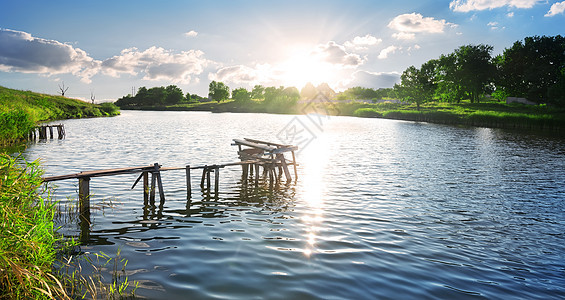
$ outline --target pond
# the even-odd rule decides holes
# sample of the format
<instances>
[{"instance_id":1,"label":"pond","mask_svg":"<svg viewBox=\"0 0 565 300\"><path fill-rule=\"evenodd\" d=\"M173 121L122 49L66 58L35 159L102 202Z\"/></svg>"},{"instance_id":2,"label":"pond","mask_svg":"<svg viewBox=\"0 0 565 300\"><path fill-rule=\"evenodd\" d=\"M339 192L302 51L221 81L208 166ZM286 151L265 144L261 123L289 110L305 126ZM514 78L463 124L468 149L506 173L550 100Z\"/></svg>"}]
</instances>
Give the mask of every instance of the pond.
<instances>
[{"instance_id":1,"label":"pond","mask_svg":"<svg viewBox=\"0 0 565 300\"><path fill-rule=\"evenodd\" d=\"M197 172L192 182L192 199L187 201L185 171L162 172L166 203L144 207L142 187L130 188L139 174L94 178L90 182L92 197L90 239L80 248L89 252L120 253L127 261L129 280L139 282L138 296L154 299L251 299L255 298L278 299L318 298L323 299L452 298L565 298L565 140L559 136L474 127L459 127L378 119L308 115L237 114L233 113L123 111L119 117L62 121L68 134L64 140L48 140L31 144L25 152L27 159L41 158L47 175L61 175L90 170L160 164L164 167L182 167L234 162L238 160L236 147L230 145L234 138L249 138L298 145L298 180L289 184L281 183L272 188L262 180L258 186L243 183L240 166L221 169L219 195L211 197L201 191ZM54 197L63 203L76 203L78 180L57 181ZM79 235L77 223L63 225L61 233Z\"/></svg>"}]
</instances>

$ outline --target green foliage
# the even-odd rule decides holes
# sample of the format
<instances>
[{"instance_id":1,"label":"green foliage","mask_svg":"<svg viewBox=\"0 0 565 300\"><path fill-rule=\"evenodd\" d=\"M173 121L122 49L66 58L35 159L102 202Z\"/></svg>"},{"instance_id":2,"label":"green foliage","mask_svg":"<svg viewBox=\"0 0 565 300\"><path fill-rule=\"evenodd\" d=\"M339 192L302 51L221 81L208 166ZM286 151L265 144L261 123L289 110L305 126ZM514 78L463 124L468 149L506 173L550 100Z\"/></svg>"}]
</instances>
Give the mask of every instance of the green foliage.
<instances>
[{"instance_id":1,"label":"green foliage","mask_svg":"<svg viewBox=\"0 0 565 300\"><path fill-rule=\"evenodd\" d=\"M565 67L565 37L558 35L551 37L541 36L527 37L522 41L515 42L512 47L505 49L502 55L496 58L498 68L499 70L496 85L512 96L519 97L524 97L532 101L539 103L551 103L559 105L565 105L561 102L560 97L554 97L559 94L560 87L563 83L563 70Z\"/></svg>"},{"instance_id":2,"label":"green foliage","mask_svg":"<svg viewBox=\"0 0 565 300\"><path fill-rule=\"evenodd\" d=\"M234 89L232 92L232 99L237 102L243 103L248 102L251 100L251 93L244 88L237 88L239 89Z\"/></svg>"},{"instance_id":3,"label":"green foliage","mask_svg":"<svg viewBox=\"0 0 565 300\"><path fill-rule=\"evenodd\" d=\"M230 90L228 86L221 82L212 81L209 85L209 98L210 98L215 101L220 102L229 98L230 94Z\"/></svg>"},{"instance_id":4,"label":"green foliage","mask_svg":"<svg viewBox=\"0 0 565 300\"><path fill-rule=\"evenodd\" d=\"M265 98L264 95L265 88L261 85L255 85L252 90L251 93L251 98L261 100Z\"/></svg>"},{"instance_id":5,"label":"green foliage","mask_svg":"<svg viewBox=\"0 0 565 300\"><path fill-rule=\"evenodd\" d=\"M147 106L156 106L173 105L189 101L192 97L187 100L190 94L188 94L186 99L182 90L175 85L170 85L166 87L155 87L148 89L144 87L139 88L137 93L135 96L129 95L122 97L115 102L116 105L123 109L129 109Z\"/></svg>"},{"instance_id":6,"label":"green foliage","mask_svg":"<svg viewBox=\"0 0 565 300\"><path fill-rule=\"evenodd\" d=\"M359 108L353 112L353 115L357 117L372 118L378 117L382 117L382 113L378 112L376 109L372 108Z\"/></svg>"}]
</instances>

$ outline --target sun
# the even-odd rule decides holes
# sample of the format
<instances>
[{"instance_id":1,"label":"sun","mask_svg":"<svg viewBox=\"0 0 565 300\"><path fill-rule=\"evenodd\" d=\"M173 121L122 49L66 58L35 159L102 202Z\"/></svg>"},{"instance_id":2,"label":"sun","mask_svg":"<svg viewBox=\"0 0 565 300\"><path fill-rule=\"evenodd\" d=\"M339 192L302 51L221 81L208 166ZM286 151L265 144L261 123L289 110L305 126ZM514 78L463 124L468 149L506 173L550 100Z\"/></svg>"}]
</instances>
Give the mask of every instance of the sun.
<instances>
[{"instance_id":1,"label":"sun","mask_svg":"<svg viewBox=\"0 0 565 300\"><path fill-rule=\"evenodd\" d=\"M292 86L300 89L306 85L309 82L315 85L332 81L335 73L330 64L324 61L324 58L310 49L306 48L299 48L295 47L291 52L288 59L284 61L278 66L281 82L286 86Z\"/></svg>"}]
</instances>

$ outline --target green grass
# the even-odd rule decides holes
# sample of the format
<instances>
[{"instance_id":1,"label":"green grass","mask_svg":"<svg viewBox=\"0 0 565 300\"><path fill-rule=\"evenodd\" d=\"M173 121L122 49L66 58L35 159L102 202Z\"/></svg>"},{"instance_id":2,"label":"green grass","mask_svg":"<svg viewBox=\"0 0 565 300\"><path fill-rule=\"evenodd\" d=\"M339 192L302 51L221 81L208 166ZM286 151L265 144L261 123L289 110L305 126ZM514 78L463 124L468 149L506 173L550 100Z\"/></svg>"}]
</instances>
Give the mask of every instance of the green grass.
<instances>
[{"instance_id":1,"label":"green grass","mask_svg":"<svg viewBox=\"0 0 565 300\"><path fill-rule=\"evenodd\" d=\"M114 258L102 252L88 255L75 255L67 250L77 244L72 240L64 238L57 234L54 224L57 207L43 191L42 170L39 162L26 162L19 157L15 157L5 154L0 155L0 299L75 299L79 298L106 299L121 299L133 297L138 283L129 283L125 270L128 261L121 258L119 251ZM84 265L93 271L92 275L85 276L81 274ZM104 273L110 275L105 277Z\"/></svg>"},{"instance_id":2,"label":"green grass","mask_svg":"<svg viewBox=\"0 0 565 300\"><path fill-rule=\"evenodd\" d=\"M74 99L57 96L41 94L28 91L22 91L0 87L0 146L5 146L13 143L25 138L38 122L60 119L111 116L119 115L119 110L113 103L105 103L97 105Z\"/></svg>"},{"instance_id":3,"label":"green grass","mask_svg":"<svg viewBox=\"0 0 565 300\"><path fill-rule=\"evenodd\" d=\"M66 293L59 280L50 272L55 256L55 244L57 240L54 235L53 215L55 210L53 205L39 195L37 191L42 184L42 171L37 162L24 163L22 168L17 159L5 154L0 154L0 294L1 299L34 299L66 297Z\"/></svg>"}]
</instances>

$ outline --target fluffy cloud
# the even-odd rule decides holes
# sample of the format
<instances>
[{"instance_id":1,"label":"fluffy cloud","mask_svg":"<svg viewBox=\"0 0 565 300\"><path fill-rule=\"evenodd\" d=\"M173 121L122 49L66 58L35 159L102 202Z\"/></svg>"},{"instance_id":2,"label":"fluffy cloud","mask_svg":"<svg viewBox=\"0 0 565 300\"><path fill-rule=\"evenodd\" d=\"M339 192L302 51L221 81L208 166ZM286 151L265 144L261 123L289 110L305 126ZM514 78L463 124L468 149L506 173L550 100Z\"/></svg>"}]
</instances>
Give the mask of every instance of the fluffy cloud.
<instances>
[{"instance_id":1,"label":"fluffy cloud","mask_svg":"<svg viewBox=\"0 0 565 300\"><path fill-rule=\"evenodd\" d=\"M191 30L183 34L187 37L196 37L198 34L199 33L193 30Z\"/></svg>"},{"instance_id":2,"label":"fluffy cloud","mask_svg":"<svg viewBox=\"0 0 565 300\"><path fill-rule=\"evenodd\" d=\"M420 14L414 13L409 14L403 14L396 17L391 21L389 22L388 27L394 30L398 31L398 33L393 34L393 37L400 39L415 39L415 33L443 33L447 26L453 27L457 26L444 20L439 20L429 17L424 17Z\"/></svg>"},{"instance_id":3,"label":"fluffy cloud","mask_svg":"<svg viewBox=\"0 0 565 300\"><path fill-rule=\"evenodd\" d=\"M0 29L0 66L0 70L5 71L13 71L25 73L36 73L49 75L67 73L71 73L80 77L85 82L89 83L92 76L98 72L100 62L93 59L83 50L61 42L34 37L30 34L25 32L6 29Z\"/></svg>"},{"instance_id":4,"label":"fluffy cloud","mask_svg":"<svg viewBox=\"0 0 565 300\"><path fill-rule=\"evenodd\" d=\"M467 12L477 10L482 10L498 8L506 6L520 8L531 8L541 0L455 0L450 3L449 7L454 11L463 12Z\"/></svg>"},{"instance_id":5,"label":"fluffy cloud","mask_svg":"<svg viewBox=\"0 0 565 300\"><path fill-rule=\"evenodd\" d=\"M360 36L356 36L352 41L348 41L344 43L344 46L351 48L360 49L367 49L368 46L371 46L376 45L382 42L382 39L379 39L369 34L366 35L362 37Z\"/></svg>"},{"instance_id":6,"label":"fluffy cloud","mask_svg":"<svg viewBox=\"0 0 565 300\"><path fill-rule=\"evenodd\" d=\"M312 54L315 57L328 63L345 67L355 67L360 65L363 63L363 59L359 55L351 53L346 52L345 47L334 42L331 41L326 44L322 44L317 46L314 50Z\"/></svg>"},{"instance_id":7,"label":"fluffy cloud","mask_svg":"<svg viewBox=\"0 0 565 300\"><path fill-rule=\"evenodd\" d=\"M251 68L243 65L236 65L238 66L233 66L221 68L214 74L209 74L208 78L211 80L226 82L229 82L237 84L252 84L260 81L260 70Z\"/></svg>"},{"instance_id":8,"label":"fluffy cloud","mask_svg":"<svg viewBox=\"0 0 565 300\"><path fill-rule=\"evenodd\" d=\"M382 50L378 56L379 59L384 59L388 58L388 55L391 54L395 53L396 51L401 49L400 47L394 46L392 45Z\"/></svg>"},{"instance_id":9,"label":"fluffy cloud","mask_svg":"<svg viewBox=\"0 0 565 300\"><path fill-rule=\"evenodd\" d=\"M136 75L140 73L144 74L143 80L166 80L175 83L190 83L193 75L197 75L201 74L206 66L212 62L204 58L204 52L196 50L184 51L177 53L154 46L143 51L141 51L136 48L130 48L122 50L120 54L102 62L102 69L105 74L116 77L119 77L121 73Z\"/></svg>"},{"instance_id":10,"label":"fluffy cloud","mask_svg":"<svg viewBox=\"0 0 565 300\"><path fill-rule=\"evenodd\" d=\"M564 13L565 9L565 1L561 2L558 2L553 4L547 14L545 14L545 17L550 17L555 16L555 15Z\"/></svg>"}]
</instances>

